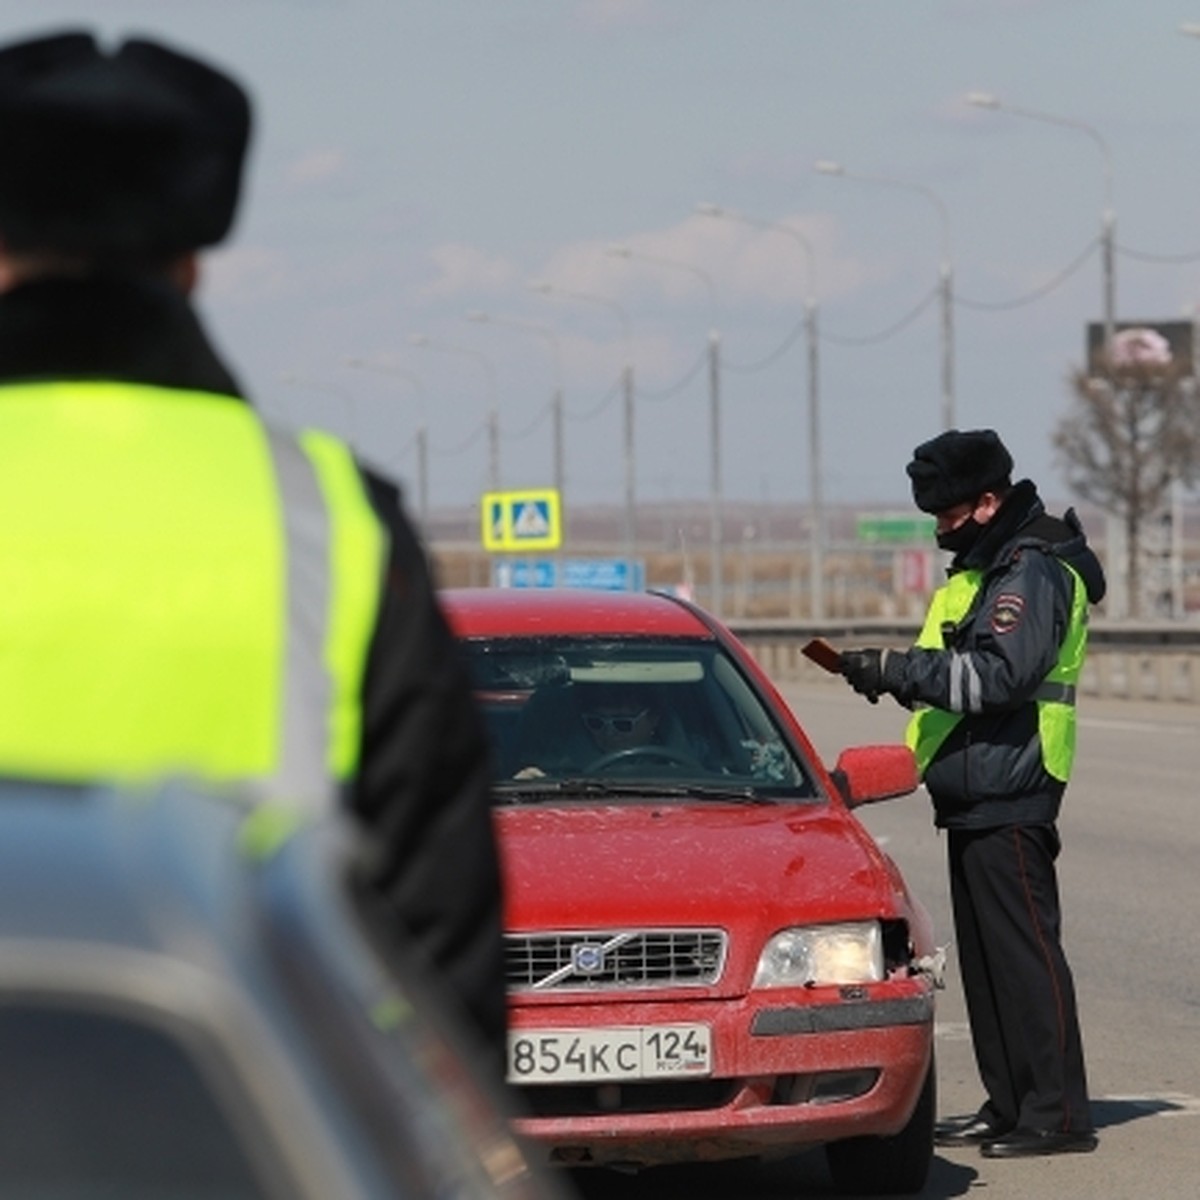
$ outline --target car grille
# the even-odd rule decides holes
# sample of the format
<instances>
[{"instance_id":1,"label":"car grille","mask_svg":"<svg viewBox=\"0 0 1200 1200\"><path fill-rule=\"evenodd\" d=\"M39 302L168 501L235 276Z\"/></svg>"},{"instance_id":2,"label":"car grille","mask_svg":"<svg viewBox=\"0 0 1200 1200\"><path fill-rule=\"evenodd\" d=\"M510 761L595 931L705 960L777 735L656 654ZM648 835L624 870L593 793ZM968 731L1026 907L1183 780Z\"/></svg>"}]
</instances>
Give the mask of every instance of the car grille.
<instances>
[{"instance_id":1,"label":"car grille","mask_svg":"<svg viewBox=\"0 0 1200 1200\"><path fill-rule=\"evenodd\" d=\"M724 964L727 939L724 930L676 930L567 932L512 935L506 937L506 968L508 989L512 992L712 986L719 978Z\"/></svg>"}]
</instances>

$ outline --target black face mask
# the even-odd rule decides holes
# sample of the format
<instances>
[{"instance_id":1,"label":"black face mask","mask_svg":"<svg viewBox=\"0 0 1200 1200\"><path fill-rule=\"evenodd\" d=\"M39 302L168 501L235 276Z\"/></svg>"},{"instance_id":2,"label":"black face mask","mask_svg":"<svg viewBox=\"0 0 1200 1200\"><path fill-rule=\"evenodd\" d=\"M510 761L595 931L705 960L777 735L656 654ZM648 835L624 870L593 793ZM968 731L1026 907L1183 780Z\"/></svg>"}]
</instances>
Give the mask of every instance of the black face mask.
<instances>
[{"instance_id":1,"label":"black face mask","mask_svg":"<svg viewBox=\"0 0 1200 1200\"><path fill-rule=\"evenodd\" d=\"M963 554L973 547L983 533L984 527L971 516L956 528L936 535L937 544L941 549L957 555Z\"/></svg>"}]
</instances>

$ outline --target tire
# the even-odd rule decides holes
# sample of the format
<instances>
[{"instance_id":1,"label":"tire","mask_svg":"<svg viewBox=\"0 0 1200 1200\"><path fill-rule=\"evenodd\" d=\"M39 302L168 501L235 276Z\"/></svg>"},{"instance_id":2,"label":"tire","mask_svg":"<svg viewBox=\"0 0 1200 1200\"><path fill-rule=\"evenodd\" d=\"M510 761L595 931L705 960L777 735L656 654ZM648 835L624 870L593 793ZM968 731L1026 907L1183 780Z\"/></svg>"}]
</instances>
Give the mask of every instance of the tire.
<instances>
[{"instance_id":1,"label":"tire","mask_svg":"<svg viewBox=\"0 0 1200 1200\"><path fill-rule=\"evenodd\" d=\"M907 1124L896 1135L880 1137L861 1137L830 1143L825 1146L826 1158L836 1193L844 1195L915 1195L925 1186L933 1154L933 1138L936 1108L936 1074L932 1058L915 1109Z\"/></svg>"}]
</instances>

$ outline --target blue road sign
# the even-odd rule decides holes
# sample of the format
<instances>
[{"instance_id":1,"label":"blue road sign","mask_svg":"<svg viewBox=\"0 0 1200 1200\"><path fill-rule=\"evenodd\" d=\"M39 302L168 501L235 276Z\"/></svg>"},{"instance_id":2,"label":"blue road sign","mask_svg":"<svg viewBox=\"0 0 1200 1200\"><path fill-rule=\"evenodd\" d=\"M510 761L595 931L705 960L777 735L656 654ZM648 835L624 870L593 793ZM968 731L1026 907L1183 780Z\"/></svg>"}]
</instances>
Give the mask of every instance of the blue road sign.
<instances>
[{"instance_id":1,"label":"blue road sign","mask_svg":"<svg viewBox=\"0 0 1200 1200\"><path fill-rule=\"evenodd\" d=\"M493 565L493 584L500 587L539 588L559 587L616 591L642 591L645 587L645 563L639 559L608 558L604 559L509 559L496 561Z\"/></svg>"},{"instance_id":2,"label":"blue road sign","mask_svg":"<svg viewBox=\"0 0 1200 1200\"><path fill-rule=\"evenodd\" d=\"M555 586L555 563L551 560L518 560L499 560L494 564L493 579L495 586L521 588L551 588Z\"/></svg>"},{"instance_id":3,"label":"blue road sign","mask_svg":"<svg viewBox=\"0 0 1200 1200\"><path fill-rule=\"evenodd\" d=\"M576 588L624 591L644 591L645 580L644 561L614 558L609 559L567 559L562 564L562 586Z\"/></svg>"}]
</instances>

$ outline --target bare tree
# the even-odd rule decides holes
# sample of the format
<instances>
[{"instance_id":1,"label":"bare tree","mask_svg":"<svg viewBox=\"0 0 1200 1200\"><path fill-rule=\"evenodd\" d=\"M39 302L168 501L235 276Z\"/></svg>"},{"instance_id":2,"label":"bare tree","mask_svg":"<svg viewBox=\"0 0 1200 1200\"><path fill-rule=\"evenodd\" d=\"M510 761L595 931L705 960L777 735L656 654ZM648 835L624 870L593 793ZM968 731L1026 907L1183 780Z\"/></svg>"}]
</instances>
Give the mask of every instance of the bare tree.
<instances>
[{"instance_id":1,"label":"bare tree","mask_svg":"<svg viewBox=\"0 0 1200 1200\"><path fill-rule=\"evenodd\" d=\"M1123 521L1126 544L1126 577L1129 584L1130 616L1140 616L1139 557L1141 532L1146 522L1162 510L1174 480L1193 481L1200 461L1200 404L1189 364L1171 355L1164 340L1148 328L1118 333L1111 353L1098 355L1089 370L1076 370L1070 378L1075 404L1057 428L1052 440L1069 486L1077 495Z\"/></svg>"}]
</instances>

